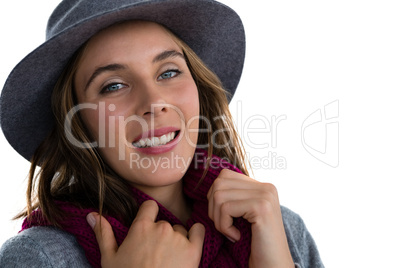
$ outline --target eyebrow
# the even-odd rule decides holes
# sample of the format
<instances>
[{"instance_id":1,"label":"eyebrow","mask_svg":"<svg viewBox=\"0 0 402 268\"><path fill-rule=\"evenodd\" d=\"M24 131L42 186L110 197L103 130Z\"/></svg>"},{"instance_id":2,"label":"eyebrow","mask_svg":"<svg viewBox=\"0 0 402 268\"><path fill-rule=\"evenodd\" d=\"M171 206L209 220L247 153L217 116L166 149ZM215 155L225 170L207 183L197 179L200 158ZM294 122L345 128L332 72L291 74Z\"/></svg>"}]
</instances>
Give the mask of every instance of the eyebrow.
<instances>
[{"instance_id":1,"label":"eyebrow","mask_svg":"<svg viewBox=\"0 0 402 268\"><path fill-rule=\"evenodd\" d=\"M169 51L164 51L159 54L153 59L153 63L156 63L165 60L169 58L179 57L183 59L185 59L184 55L181 53L177 51L173 50L167 50Z\"/></svg>"},{"instance_id":2,"label":"eyebrow","mask_svg":"<svg viewBox=\"0 0 402 268\"><path fill-rule=\"evenodd\" d=\"M101 74L105 72L116 71L117 71L129 68L125 65L119 64L108 64L110 65L103 66L96 68L86 84L85 88L85 92L89 86L93 81L93 80ZM173 50L168 50L162 52L155 56L152 62L152 63L156 63L162 61L163 61L169 58L179 57L183 59L185 59L184 55L181 53L177 51Z\"/></svg>"},{"instance_id":3,"label":"eyebrow","mask_svg":"<svg viewBox=\"0 0 402 268\"><path fill-rule=\"evenodd\" d=\"M89 86L97 76L98 76L104 72L115 71L122 70L128 68L124 65L118 64L110 64L108 65L99 67L95 69L95 70L86 84L85 88L85 92Z\"/></svg>"}]
</instances>

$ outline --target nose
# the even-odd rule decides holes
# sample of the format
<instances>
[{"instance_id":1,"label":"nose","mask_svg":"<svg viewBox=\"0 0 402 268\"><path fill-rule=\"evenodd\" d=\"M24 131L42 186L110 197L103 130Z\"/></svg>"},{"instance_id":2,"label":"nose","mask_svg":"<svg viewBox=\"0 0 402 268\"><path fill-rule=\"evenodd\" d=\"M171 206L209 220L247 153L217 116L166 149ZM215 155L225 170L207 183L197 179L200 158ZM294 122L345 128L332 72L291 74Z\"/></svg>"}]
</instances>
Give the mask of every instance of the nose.
<instances>
[{"instance_id":1,"label":"nose","mask_svg":"<svg viewBox=\"0 0 402 268\"><path fill-rule=\"evenodd\" d=\"M143 116L159 116L167 111L167 107L168 105L165 99L161 88L154 84L147 84L143 83L141 87L137 92L136 97L138 101L138 109L136 114Z\"/></svg>"}]
</instances>

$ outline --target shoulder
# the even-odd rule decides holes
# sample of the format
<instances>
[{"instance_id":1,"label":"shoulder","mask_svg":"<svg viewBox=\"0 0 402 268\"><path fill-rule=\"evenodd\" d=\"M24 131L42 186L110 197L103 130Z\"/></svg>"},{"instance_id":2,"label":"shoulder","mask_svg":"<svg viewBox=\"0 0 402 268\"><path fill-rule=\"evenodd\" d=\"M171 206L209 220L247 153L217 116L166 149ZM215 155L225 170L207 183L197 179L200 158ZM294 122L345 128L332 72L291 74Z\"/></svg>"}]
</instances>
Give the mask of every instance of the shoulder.
<instances>
[{"instance_id":1,"label":"shoulder","mask_svg":"<svg viewBox=\"0 0 402 268\"><path fill-rule=\"evenodd\" d=\"M320 258L318 250L314 241L311 235L307 229L304 222L300 216L286 207L281 206L282 217L289 246L294 262L299 264L300 267L324 267Z\"/></svg>"},{"instance_id":2,"label":"shoulder","mask_svg":"<svg viewBox=\"0 0 402 268\"><path fill-rule=\"evenodd\" d=\"M288 208L283 206L281 206L281 210L284 226L285 226L285 230L290 232L291 233L299 234L303 233L306 229L306 227L303 220L302 219L299 215Z\"/></svg>"},{"instance_id":3,"label":"shoulder","mask_svg":"<svg viewBox=\"0 0 402 268\"><path fill-rule=\"evenodd\" d=\"M84 252L77 242L74 236L62 230L52 227L33 227L23 231L6 241L0 249L0 267L90 267L86 258Z\"/></svg>"}]
</instances>

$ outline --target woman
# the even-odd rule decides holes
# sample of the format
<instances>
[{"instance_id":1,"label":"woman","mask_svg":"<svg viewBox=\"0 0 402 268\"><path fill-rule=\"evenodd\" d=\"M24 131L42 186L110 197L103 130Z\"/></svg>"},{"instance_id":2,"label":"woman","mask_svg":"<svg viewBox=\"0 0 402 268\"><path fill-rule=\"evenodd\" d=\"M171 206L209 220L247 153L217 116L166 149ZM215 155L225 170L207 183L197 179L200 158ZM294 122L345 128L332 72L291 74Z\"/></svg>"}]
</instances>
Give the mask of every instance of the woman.
<instances>
[{"instance_id":1,"label":"woman","mask_svg":"<svg viewBox=\"0 0 402 268\"><path fill-rule=\"evenodd\" d=\"M4 244L0 254L1 265L11 265L84 267L89 265L107 267L269 267L322 266L314 243L299 217L288 210L280 207L275 186L250 179L245 166L244 153L231 119L228 103L239 81L244 59L244 35L241 21L231 9L214 1L100 1L69 1L62 2L50 17L48 29L48 41L23 60L10 75L1 96L1 124L5 135L17 151L32 162L27 194L28 201L22 233ZM36 166L42 167L36 177Z\"/></svg>"}]
</instances>

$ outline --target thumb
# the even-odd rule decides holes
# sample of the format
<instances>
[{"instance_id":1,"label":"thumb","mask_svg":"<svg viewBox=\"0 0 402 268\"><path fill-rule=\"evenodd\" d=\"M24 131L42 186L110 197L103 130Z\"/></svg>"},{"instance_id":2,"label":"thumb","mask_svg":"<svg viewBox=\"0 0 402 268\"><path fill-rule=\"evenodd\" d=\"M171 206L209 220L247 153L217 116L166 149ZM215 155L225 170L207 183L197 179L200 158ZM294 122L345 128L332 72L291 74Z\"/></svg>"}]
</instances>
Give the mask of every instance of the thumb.
<instances>
[{"instance_id":1,"label":"thumb","mask_svg":"<svg viewBox=\"0 0 402 268\"><path fill-rule=\"evenodd\" d=\"M88 223L92 228L95 234L100 250L102 259L108 259L116 253L118 248L116 240L111 226L107 220L102 216L97 213L93 212L88 214L86 218Z\"/></svg>"},{"instance_id":2,"label":"thumb","mask_svg":"<svg viewBox=\"0 0 402 268\"><path fill-rule=\"evenodd\" d=\"M189 241L197 247L200 253L202 252L203 248L204 239L205 235L205 227L200 223L195 223L191 228L188 233L188 235Z\"/></svg>"}]
</instances>

